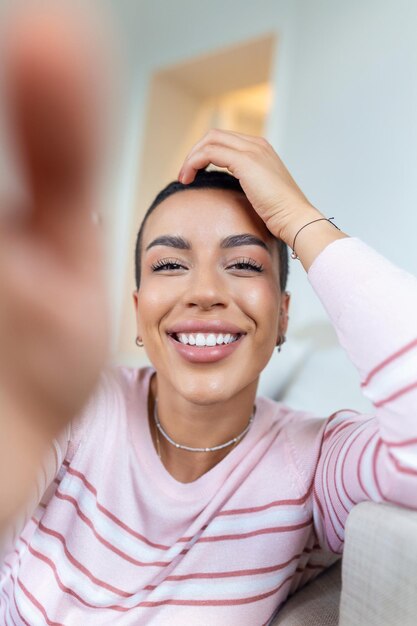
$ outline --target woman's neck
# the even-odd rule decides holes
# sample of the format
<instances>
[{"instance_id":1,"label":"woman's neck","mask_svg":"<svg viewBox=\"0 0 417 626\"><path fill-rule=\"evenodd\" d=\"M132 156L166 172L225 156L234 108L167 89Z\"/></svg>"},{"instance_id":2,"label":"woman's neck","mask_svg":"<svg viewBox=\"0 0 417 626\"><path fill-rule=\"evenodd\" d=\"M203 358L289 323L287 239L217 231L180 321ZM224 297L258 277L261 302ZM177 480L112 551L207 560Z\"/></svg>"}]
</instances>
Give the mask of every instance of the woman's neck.
<instances>
[{"instance_id":1,"label":"woman's neck","mask_svg":"<svg viewBox=\"0 0 417 626\"><path fill-rule=\"evenodd\" d=\"M193 452L179 449L167 441L157 429L154 421L155 397L158 401L158 417L165 432L177 443L192 447L213 447L224 443L241 434L247 426L252 413L256 395L257 381L231 399L208 405L197 405L174 393L163 384L155 374L151 381L148 410L152 436L155 447L167 471L177 480L184 483L193 482L216 465L232 451L237 444L212 452Z\"/></svg>"}]
</instances>

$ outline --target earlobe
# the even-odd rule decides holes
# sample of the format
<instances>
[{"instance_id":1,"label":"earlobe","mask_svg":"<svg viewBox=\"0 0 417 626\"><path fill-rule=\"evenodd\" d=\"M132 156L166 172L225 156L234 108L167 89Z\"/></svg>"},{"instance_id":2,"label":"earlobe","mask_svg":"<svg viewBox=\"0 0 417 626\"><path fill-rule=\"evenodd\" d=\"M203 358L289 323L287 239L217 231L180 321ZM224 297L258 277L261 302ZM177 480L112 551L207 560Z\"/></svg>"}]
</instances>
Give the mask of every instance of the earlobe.
<instances>
[{"instance_id":1,"label":"earlobe","mask_svg":"<svg viewBox=\"0 0 417 626\"><path fill-rule=\"evenodd\" d=\"M281 348L282 346L286 341L286 336L282 334L280 334L277 340L276 345L278 352L281 352Z\"/></svg>"}]
</instances>

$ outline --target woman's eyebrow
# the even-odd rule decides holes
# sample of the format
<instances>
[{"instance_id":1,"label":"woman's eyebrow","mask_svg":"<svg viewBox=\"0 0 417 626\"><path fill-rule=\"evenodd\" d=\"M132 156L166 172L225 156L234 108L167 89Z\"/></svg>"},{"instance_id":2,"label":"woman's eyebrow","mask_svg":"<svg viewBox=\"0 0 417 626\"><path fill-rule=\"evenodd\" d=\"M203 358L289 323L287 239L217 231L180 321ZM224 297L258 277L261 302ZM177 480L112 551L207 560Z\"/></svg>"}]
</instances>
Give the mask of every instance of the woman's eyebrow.
<instances>
[{"instance_id":1,"label":"woman's eyebrow","mask_svg":"<svg viewBox=\"0 0 417 626\"><path fill-rule=\"evenodd\" d=\"M271 255L272 255L271 251L269 247L266 242L256 236L249 233L242 234L234 235L229 236L222 240L221 245L220 243L221 248L228 248L241 246L248 245L255 245L259 246L263 248Z\"/></svg>"},{"instance_id":2,"label":"woman's eyebrow","mask_svg":"<svg viewBox=\"0 0 417 626\"><path fill-rule=\"evenodd\" d=\"M191 245L189 241L180 236L164 235L156 238L146 247L146 251L152 247L160 245L167 246L179 249L191 249Z\"/></svg>"},{"instance_id":3,"label":"woman's eyebrow","mask_svg":"<svg viewBox=\"0 0 417 626\"><path fill-rule=\"evenodd\" d=\"M244 233L242 234L232 235L225 238L221 241L220 246L222 248L229 248L247 245L254 245L259 246L266 250L271 256L272 254L270 249L265 241L254 235L249 233ZM163 235L156 238L147 245L146 251L155 246L166 246L181 249L191 250L192 248L191 243L186 239L180 236L167 235Z\"/></svg>"}]
</instances>

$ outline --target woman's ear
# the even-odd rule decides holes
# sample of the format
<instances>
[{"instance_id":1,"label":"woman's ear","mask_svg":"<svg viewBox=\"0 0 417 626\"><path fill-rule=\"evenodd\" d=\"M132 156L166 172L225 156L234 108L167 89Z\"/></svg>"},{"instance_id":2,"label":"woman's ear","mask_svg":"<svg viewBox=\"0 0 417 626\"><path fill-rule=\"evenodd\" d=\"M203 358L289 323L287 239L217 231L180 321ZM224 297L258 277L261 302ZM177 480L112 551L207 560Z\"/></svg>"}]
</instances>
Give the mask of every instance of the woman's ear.
<instances>
[{"instance_id":1,"label":"woman's ear","mask_svg":"<svg viewBox=\"0 0 417 626\"><path fill-rule=\"evenodd\" d=\"M138 310L138 291L136 290L135 289L132 293L133 300L136 314L137 314Z\"/></svg>"},{"instance_id":2,"label":"woman's ear","mask_svg":"<svg viewBox=\"0 0 417 626\"><path fill-rule=\"evenodd\" d=\"M281 296L278 334L284 336L286 335L288 327L288 323L289 317L288 315L291 297L291 292L285 291Z\"/></svg>"},{"instance_id":3,"label":"woman's ear","mask_svg":"<svg viewBox=\"0 0 417 626\"><path fill-rule=\"evenodd\" d=\"M135 290L132 293L133 301L135 310L136 318L136 325L138 334L141 335L140 322L138 304L138 292L139 291Z\"/></svg>"}]
</instances>

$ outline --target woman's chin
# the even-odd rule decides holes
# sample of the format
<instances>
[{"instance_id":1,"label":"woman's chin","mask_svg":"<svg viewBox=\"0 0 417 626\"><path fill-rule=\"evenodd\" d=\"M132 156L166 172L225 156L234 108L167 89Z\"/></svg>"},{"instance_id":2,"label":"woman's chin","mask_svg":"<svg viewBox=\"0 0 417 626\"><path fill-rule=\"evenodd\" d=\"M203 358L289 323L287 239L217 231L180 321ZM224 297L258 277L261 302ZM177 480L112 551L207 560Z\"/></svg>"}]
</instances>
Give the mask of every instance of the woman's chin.
<instances>
[{"instance_id":1,"label":"woman's chin","mask_svg":"<svg viewBox=\"0 0 417 626\"><path fill-rule=\"evenodd\" d=\"M197 405L206 406L214 404L228 402L240 394L251 382L244 377L238 376L236 371L227 379L224 372L201 372L203 371L184 377L177 377L172 383L174 387L182 397L189 402Z\"/></svg>"}]
</instances>

